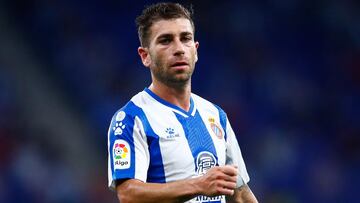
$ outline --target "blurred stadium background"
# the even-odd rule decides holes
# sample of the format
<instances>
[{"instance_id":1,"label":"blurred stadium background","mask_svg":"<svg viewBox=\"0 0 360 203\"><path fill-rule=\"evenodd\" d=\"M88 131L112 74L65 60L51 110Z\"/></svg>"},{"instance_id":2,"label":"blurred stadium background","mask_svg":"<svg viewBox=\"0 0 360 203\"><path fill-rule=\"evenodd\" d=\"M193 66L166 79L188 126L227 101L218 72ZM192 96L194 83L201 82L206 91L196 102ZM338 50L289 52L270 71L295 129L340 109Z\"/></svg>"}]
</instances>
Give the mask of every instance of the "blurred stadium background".
<instances>
[{"instance_id":1,"label":"blurred stadium background","mask_svg":"<svg viewBox=\"0 0 360 203\"><path fill-rule=\"evenodd\" d=\"M200 41L199 60L193 80L193 91L225 109L237 134L251 179L250 185L260 202L294 203L305 202L358 202L360 174L360 2L355 0L265 0L223 1L179 1L186 4L192 3L195 9L196 39ZM106 138L109 122L114 112L127 102L132 96L150 84L150 77L147 69L142 66L136 51L139 46L134 20L146 4L154 1L90 0L86 1L56 0L0 1L0 202L9 203L95 203L116 202L116 195L107 190L107 159Z\"/></svg>"}]
</instances>

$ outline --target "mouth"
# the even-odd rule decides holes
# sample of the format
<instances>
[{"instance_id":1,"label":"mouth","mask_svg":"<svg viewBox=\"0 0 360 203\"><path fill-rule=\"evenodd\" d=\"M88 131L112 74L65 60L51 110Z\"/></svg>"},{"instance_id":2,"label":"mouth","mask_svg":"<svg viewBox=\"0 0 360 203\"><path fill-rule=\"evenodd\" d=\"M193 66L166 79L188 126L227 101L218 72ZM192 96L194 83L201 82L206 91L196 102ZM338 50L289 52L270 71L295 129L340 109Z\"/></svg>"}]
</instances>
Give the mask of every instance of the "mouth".
<instances>
[{"instance_id":1,"label":"mouth","mask_svg":"<svg viewBox=\"0 0 360 203\"><path fill-rule=\"evenodd\" d=\"M179 68L184 68L190 65L186 62L184 61L179 61L174 63L170 66L172 67Z\"/></svg>"}]
</instances>

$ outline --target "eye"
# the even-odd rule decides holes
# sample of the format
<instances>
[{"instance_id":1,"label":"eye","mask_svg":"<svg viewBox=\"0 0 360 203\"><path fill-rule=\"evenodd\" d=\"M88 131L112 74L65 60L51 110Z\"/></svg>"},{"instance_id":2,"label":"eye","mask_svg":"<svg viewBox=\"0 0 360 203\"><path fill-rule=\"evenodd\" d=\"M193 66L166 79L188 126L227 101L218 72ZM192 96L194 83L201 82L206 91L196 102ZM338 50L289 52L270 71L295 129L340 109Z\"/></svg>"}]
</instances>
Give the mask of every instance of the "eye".
<instances>
[{"instance_id":1,"label":"eye","mask_svg":"<svg viewBox=\"0 0 360 203\"><path fill-rule=\"evenodd\" d=\"M170 43L171 41L171 39L169 38L162 38L164 39L160 39L159 42L161 44L165 45Z\"/></svg>"},{"instance_id":2,"label":"eye","mask_svg":"<svg viewBox=\"0 0 360 203\"><path fill-rule=\"evenodd\" d=\"M184 38L183 36L181 40L184 42L187 42L192 41L192 37L190 36L184 36Z\"/></svg>"}]
</instances>

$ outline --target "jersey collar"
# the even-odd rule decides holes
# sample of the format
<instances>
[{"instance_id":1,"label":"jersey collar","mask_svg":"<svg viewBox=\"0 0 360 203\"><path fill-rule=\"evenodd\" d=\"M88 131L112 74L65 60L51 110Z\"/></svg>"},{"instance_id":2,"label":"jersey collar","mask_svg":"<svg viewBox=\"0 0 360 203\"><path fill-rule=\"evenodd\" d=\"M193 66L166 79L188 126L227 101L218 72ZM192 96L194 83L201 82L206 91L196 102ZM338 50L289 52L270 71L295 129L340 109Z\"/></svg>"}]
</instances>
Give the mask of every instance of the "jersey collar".
<instances>
[{"instance_id":1,"label":"jersey collar","mask_svg":"<svg viewBox=\"0 0 360 203\"><path fill-rule=\"evenodd\" d=\"M143 90L147 93L153 98L160 103L170 108L174 111L186 117L191 116L192 116L196 113L195 112L194 102L191 96L190 99L190 106L189 111L186 111L179 107L161 98L149 89L147 87Z\"/></svg>"}]
</instances>

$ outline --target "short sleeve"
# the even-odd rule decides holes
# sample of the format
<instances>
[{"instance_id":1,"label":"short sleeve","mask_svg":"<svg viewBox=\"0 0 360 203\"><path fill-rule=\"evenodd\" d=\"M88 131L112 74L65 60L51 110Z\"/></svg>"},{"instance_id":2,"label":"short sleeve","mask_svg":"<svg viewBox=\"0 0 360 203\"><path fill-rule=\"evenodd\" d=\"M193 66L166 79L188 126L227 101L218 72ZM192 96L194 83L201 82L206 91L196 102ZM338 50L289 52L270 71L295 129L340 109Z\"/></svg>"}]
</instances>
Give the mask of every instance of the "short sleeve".
<instances>
[{"instance_id":1,"label":"short sleeve","mask_svg":"<svg viewBox=\"0 0 360 203\"><path fill-rule=\"evenodd\" d=\"M137 179L145 182L147 177L147 172L149 165L149 155L147 143L141 120L136 116L131 115L125 110L118 111L113 117L108 131L108 180L110 189L115 190L115 181L125 179Z\"/></svg>"},{"instance_id":2,"label":"short sleeve","mask_svg":"<svg viewBox=\"0 0 360 203\"><path fill-rule=\"evenodd\" d=\"M248 174L246 168L242 155L240 148L233 130L228 120L227 119L226 126L226 133L227 137L226 144L227 151L226 152L226 164L229 165L236 165L238 168L238 174L237 187L239 187L243 185L248 183L250 179Z\"/></svg>"}]
</instances>

